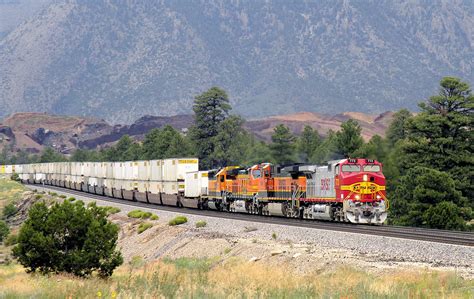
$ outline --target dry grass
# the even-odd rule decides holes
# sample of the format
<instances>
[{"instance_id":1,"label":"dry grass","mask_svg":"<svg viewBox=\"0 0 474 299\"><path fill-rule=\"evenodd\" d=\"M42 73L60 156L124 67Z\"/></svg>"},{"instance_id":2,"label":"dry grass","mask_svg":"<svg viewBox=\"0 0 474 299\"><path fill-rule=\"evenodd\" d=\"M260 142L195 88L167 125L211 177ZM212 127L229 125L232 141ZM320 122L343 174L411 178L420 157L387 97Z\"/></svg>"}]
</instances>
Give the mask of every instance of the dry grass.
<instances>
[{"instance_id":1,"label":"dry grass","mask_svg":"<svg viewBox=\"0 0 474 299\"><path fill-rule=\"evenodd\" d=\"M10 202L20 199L23 193L26 189L23 185L15 181L11 181L10 179L4 178L0 178L0 210L6 205Z\"/></svg>"},{"instance_id":2,"label":"dry grass","mask_svg":"<svg viewBox=\"0 0 474 299\"><path fill-rule=\"evenodd\" d=\"M97 278L81 279L65 275L53 275L49 277L26 274L19 265L0 266L0 298L34 297L45 298L168 298L176 297L181 298L259 298L263 297L282 298L450 298L472 298L474 294L474 281L464 280L453 273L422 270L400 270L380 275L376 275L345 267L340 267L329 272L319 271L303 276L292 273L283 264L278 267L255 263L248 263L238 259L230 259L223 264L219 258L211 259L201 259L181 258L176 260L164 260L137 268L137 264L120 267L109 280L102 280Z\"/></svg>"}]
</instances>

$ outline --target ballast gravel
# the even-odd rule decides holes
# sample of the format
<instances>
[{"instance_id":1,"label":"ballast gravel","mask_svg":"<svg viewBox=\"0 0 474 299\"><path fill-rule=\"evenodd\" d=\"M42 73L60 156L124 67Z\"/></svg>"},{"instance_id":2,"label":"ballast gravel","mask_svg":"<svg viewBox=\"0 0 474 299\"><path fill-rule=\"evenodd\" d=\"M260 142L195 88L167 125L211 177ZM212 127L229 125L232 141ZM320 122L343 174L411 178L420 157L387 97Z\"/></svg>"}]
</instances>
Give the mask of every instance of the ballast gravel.
<instances>
[{"instance_id":1,"label":"ballast gravel","mask_svg":"<svg viewBox=\"0 0 474 299\"><path fill-rule=\"evenodd\" d=\"M187 214L185 209L178 212L164 211L151 208L137 207L119 203L88 198L87 195L80 196L54 190L57 194L64 194L88 202L95 201L100 206L112 206L120 208L121 212L112 216L113 221L121 224L122 230L119 243L126 259L138 254L148 260L166 257L193 256L239 256L253 262L264 260L271 263L289 262L295 265L296 270L306 272L322 267L329 267L345 264L365 270L381 271L390 268L415 268L446 269L454 271L467 278L474 278L474 248L472 247L396 238L281 225ZM128 218L127 213L136 209L152 212L160 217L152 228L139 235L134 230L139 221ZM187 223L174 227L169 227L167 222L178 215L185 215L188 219ZM207 225L201 228L195 228L197 221L206 221ZM34 186L39 192L43 188Z\"/></svg>"}]
</instances>

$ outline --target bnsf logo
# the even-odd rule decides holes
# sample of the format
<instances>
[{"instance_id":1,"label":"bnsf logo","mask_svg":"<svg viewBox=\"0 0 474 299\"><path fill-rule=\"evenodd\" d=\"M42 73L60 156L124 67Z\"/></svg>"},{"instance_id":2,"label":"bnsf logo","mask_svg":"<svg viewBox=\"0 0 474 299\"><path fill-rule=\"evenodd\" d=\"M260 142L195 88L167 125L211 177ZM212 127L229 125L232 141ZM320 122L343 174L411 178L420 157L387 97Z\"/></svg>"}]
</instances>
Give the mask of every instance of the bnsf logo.
<instances>
[{"instance_id":1,"label":"bnsf logo","mask_svg":"<svg viewBox=\"0 0 474 299\"><path fill-rule=\"evenodd\" d=\"M322 179L321 180L321 190L330 190L330 186L331 180L330 178L324 178Z\"/></svg>"}]
</instances>

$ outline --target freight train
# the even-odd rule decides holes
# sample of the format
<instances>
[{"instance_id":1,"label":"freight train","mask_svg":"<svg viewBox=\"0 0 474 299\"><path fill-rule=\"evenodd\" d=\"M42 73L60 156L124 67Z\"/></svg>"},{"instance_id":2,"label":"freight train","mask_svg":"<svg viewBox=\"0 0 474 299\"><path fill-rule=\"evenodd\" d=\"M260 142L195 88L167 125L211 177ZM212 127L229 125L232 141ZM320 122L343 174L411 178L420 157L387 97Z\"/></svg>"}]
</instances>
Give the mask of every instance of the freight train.
<instances>
[{"instance_id":1,"label":"freight train","mask_svg":"<svg viewBox=\"0 0 474 299\"><path fill-rule=\"evenodd\" d=\"M385 178L382 172L382 164L375 160L367 159L346 159L331 161L324 165L295 164L291 165L274 165L270 163L257 164L249 168L234 166L229 166L213 170L200 171L198 158L178 158L160 160L117 162L63 162L0 166L0 174L17 174L23 183L52 185L131 201L144 202L154 204L252 214L281 216L292 218L313 219L357 223L383 224L387 218L388 202L385 189Z\"/></svg>"}]
</instances>

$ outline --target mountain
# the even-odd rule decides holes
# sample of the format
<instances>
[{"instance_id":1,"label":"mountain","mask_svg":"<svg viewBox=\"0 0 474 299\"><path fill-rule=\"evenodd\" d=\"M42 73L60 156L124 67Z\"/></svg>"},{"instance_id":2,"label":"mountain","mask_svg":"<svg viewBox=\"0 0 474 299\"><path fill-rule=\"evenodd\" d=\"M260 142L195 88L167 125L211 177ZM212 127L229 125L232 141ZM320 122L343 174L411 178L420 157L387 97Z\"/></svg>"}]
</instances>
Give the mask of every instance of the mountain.
<instances>
[{"instance_id":1,"label":"mountain","mask_svg":"<svg viewBox=\"0 0 474 299\"><path fill-rule=\"evenodd\" d=\"M164 117L147 115L138 119L130 125L112 125L104 120L88 117L87 118L75 116L53 115L30 112L26 113L16 113L6 118L0 122L0 149L6 146L13 147L14 150L24 150L34 153L38 153L45 147L52 147L65 154L69 154L78 148L92 149L105 147L117 141L126 134L137 140L142 140L145 134L154 128L161 128L166 125L170 125L179 131L186 132L194 123L194 115L180 115ZM371 115L354 112L347 112L339 114L333 116L308 112L275 116L245 121L245 128L261 140L270 141L274 126L284 124L288 126L294 134L300 134L306 124L318 130L321 135L325 136L329 130L338 131L342 122L346 121L350 118L355 119L361 125L363 139L368 140L376 134L384 136L387 128L393 118L393 112L386 112L379 115Z\"/></svg>"},{"instance_id":2,"label":"mountain","mask_svg":"<svg viewBox=\"0 0 474 299\"><path fill-rule=\"evenodd\" d=\"M0 0L0 39L4 37L21 23L30 18L37 13L42 9L52 2L52 0Z\"/></svg>"},{"instance_id":3,"label":"mountain","mask_svg":"<svg viewBox=\"0 0 474 299\"><path fill-rule=\"evenodd\" d=\"M194 96L215 85L228 90L235 112L253 118L306 111L334 115L342 110L375 114L404 107L414 110L418 102L437 92L438 81L444 76L454 75L474 84L474 2L454 0L412 1L332 1L236 1L218 0L156 1L55 0L35 15L19 25L0 41L0 117L19 111L32 111L103 118L112 123L130 123L145 114L166 116L190 113Z\"/></svg>"}]
</instances>

